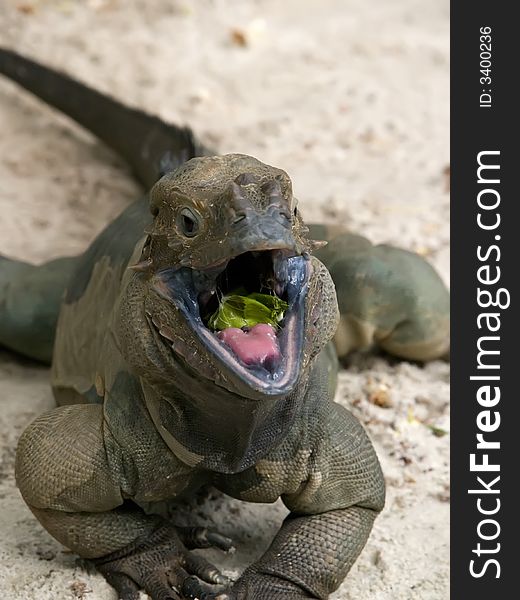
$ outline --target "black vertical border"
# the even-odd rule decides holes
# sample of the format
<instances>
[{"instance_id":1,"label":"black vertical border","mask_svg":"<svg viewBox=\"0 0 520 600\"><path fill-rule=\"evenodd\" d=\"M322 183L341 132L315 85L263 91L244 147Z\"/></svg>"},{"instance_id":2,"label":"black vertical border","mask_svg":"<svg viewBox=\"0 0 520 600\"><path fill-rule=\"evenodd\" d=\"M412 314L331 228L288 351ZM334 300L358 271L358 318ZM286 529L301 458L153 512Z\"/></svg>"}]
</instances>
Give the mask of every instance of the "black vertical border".
<instances>
[{"instance_id":1,"label":"black vertical border","mask_svg":"<svg viewBox=\"0 0 520 600\"><path fill-rule=\"evenodd\" d=\"M518 89L520 26L514 16L516 3L503 1L451 0L451 143L452 215L451 220L452 272L452 396L451 464L452 490L451 517L451 599L456 600L495 600L520 597L517 580L520 575L520 551L517 545L517 533L520 529L520 461L520 343L518 280L520 272L520 152L517 146L520 133ZM477 475L489 481L491 474L470 473L469 455L476 451L477 415L483 408L477 403L476 394L481 382L470 381L470 376L483 373L477 371L477 338L484 333L477 328L477 313L487 311L477 306L477 268L485 263L478 261L476 250L479 244L485 247L495 243L500 246L500 262L494 262L495 253L488 263L501 266L501 278L497 287L507 288L511 295L511 306L504 310L499 309L501 323L499 348L501 401L495 409L500 412L501 425L497 432L485 436L502 442L500 450L489 451L489 460L500 463L499 482L501 509L494 517L500 524L500 535L493 541L478 540L477 530L478 522L487 517L477 510L477 495L468 494L469 489L478 488ZM500 192L500 228L492 232L480 230L477 224L477 195L482 186L477 184L477 154L485 150L500 150L500 184L494 187ZM480 83L480 27L492 27L491 86ZM473 578L469 571L470 560L477 559L476 570L481 571L487 557L500 562L500 578L495 578L498 569L490 564L482 578ZM492 93L492 107L479 107L479 95L490 86ZM482 548L492 549L500 542L500 551L495 554L482 554L480 558L473 552L479 542ZM497 495L483 495L483 502Z\"/></svg>"}]
</instances>

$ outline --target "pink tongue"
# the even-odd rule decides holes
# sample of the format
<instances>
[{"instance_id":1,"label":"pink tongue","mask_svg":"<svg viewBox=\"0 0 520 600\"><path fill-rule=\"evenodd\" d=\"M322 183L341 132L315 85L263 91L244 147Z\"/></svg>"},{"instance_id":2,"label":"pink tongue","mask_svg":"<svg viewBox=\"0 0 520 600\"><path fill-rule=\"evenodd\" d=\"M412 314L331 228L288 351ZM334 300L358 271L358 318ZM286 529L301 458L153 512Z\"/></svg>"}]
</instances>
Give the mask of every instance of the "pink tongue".
<instances>
[{"instance_id":1,"label":"pink tongue","mask_svg":"<svg viewBox=\"0 0 520 600\"><path fill-rule=\"evenodd\" d=\"M217 334L218 338L230 347L237 356L246 364L259 364L263 365L268 361L277 360L280 356L280 351L275 330L270 324L257 324L248 331L244 331L238 328L228 328L221 331Z\"/></svg>"}]
</instances>

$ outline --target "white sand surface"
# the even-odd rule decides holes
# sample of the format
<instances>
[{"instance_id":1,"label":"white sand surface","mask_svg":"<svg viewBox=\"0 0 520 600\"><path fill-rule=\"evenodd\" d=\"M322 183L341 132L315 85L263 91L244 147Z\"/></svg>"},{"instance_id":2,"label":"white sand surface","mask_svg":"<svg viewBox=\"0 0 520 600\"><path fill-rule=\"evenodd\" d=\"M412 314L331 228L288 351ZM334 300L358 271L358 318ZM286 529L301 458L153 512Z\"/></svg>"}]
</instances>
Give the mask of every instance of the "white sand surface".
<instances>
[{"instance_id":1,"label":"white sand surface","mask_svg":"<svg viewBox=\"0 0 520 600\"><path fill-rule=\"evenodd\" d=\"M234 0L83 0L0 0L0 43L59 68L100 89L172 121L191 125L200 137L223 152L244 152L284 169L291 175L304 217L309 221L342 222L376 241L393 243L424 254L449 281L448 142L449 4L447 0L373 0L369 3L350 0ZM438 600L448 598L449 490L449 435L437 437L428 425L449 430L449 365L437 361L424 367L358 355L349 369L341 374L338 400L351 408L365 425L378 451L388 484L388 502L367 545L344 584L331 598L338 600ZM140 192L119 160L90 136L9 83L0 80L0 252L36 262L82 251L95 234ZM52 406L47 370L0 351L0 597L10 600L41 600L56 599L113 600L116 596L99 575L88 573L38 525L22 501L14 483L13 464L16 441L22 430L39 412ZM245 505L217 498L213 501L214 521L239 541L239 552L223 566L234 575L267 545L285 513L283 507Z\"/></svg>"}]
</instances>

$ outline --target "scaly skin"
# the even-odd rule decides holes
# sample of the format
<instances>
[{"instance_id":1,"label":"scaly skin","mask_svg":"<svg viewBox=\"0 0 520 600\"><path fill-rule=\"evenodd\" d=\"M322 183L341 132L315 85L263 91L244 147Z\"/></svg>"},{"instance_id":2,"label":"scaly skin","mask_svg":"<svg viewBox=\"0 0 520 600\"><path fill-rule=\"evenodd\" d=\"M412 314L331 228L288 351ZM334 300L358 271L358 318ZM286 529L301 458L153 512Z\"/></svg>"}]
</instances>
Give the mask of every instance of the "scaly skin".
<instances>
[{"instance_id":1,"label":"scaly skin","mask_svg":"<svg viewBox=\"0 0 520 600\"><path fill-rule=\"evenodd\" d=\"M330 344L339 322L335 342L340 356L375 343L397 355L422 361L442 355L448 348L447 292L437 276L421 258L397 249L371 246L363 237L311 228L314 236L333 240L324 250L310 240L292 195L290 179L285 172L243 155L197 158L181 164L195 152L195 142L184 132L163 123L159 129L167 134L141 154L136 139L153 119L88 90L95 115L125 116L125 127L116 130L114 147L125 147L125 135L132 140L126 155L143 183L149 183L166 163L182 165L166 174L153 186L148 200L131 204L94 242L81 258L64 260L61 280L53 262L38 268L4 258L0 264L0 343L41 360L52 360L52 385L59 407L36 419L22 435L17 451L16 478L23 497L42 525L60 542L83 557L92 560L124 600L137 600L139 588L147 591L154 600L198 598L265 600L324 599L339 586L367 541L374 519L384 505L384 482L377 458L365 432L351 413L333 402L337 361ZM291 511L266 553L232 584L211 565L190 552L193 548L214 546L227 550L232 542L215 532L179 529L139 508L146 503L179 498L207 484L243 501L272 502L280 497ZM216 270L236 279L252 277L283 281L295 294L281 334L284 366L275 378L246 367L207 331L197 314L205 305L200 299L212 290ZM93 129L90 119L81 119L81 85L1 49L0 70L54 104L64 88L76 94L73 104L62 108ZM34 286L34 303L22 311L27 284ZM237 275L228 260L243 260ZM276 276L276 259L287 270ZM31 344L31 328L37 332L37 344ZM261 265L272 260L272 271Z\"/></svg>"}]
</instances>

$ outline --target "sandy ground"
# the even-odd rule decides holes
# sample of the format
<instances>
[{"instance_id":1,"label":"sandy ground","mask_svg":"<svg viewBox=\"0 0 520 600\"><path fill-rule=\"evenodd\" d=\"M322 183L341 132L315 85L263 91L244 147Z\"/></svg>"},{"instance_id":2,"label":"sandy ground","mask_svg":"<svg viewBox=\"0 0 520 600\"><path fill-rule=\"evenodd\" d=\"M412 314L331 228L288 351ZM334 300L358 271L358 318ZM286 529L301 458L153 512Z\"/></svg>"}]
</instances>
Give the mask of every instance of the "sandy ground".
<instances>
[{"instance_id":1,"label":"sandy ground","mask_svg":"<svg viewBox=\"0 0 520 600\"><path fill-rule=\"evenodd\" d=\"M448 1L406 0L237 1L99 0L0 0L0 42L62 69L87 82L172 121L189 123L206 142L225 152L246 152L289 171L306 220L341 221L376 241L393 243L424 253L448 281ZM423 367L359 355L341 376L338 400L351 408L367 428L380 457L388 485L388 502L366 547L343 586L332 596L335 600L448 599L449 445L449 384L449 366L438 361ZM37 262L63 254L80 252L94 236L139 191L121 162L99 143L9 83L0 81L0 252ZM34 416L52 405L47 370L0 353L0 502L0 596L9 600L58 599L108 600L116 597L100 576L83 571L73 557L43 531L21 500L13 479L13 458L18 435ZM239 552L224 568L234 575L267 545L285 512L282 507L237 505L218 498L211 500L220 529L238 538Z\"/></svg>"}]
</instances>

